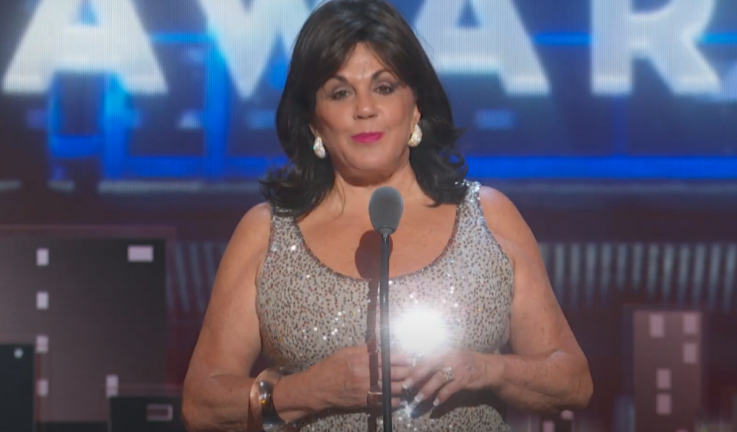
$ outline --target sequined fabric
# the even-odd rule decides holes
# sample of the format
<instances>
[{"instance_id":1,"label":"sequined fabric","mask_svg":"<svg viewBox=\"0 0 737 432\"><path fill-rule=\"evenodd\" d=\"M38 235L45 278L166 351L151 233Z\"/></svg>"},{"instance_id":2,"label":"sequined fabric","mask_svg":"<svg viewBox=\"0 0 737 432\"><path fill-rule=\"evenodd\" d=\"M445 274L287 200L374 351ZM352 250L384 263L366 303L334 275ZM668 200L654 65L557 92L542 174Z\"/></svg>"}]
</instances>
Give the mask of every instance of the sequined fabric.
<instances>
[{"instance_id":1,"label":"sequined fabric","mask_svg":"<svg viewBox=\"0 0 737 432\"><path fill-rule=\"evenodd\" d=\"M295 220L273 215L268 253L258 285L257 310L259 316L263 350L273 363L297 371L303 371L339 349L365 343L369 328L376 328L375 307L377 300L375 283L337 273L320 262L307 247ZM510 313L513 290L513 274L510 262L488 229L479 202L479 183L470 183L466 199L458 207L453 234L441 255L424 269L390 279L390 314L392 318L392 348L400 344L394 333L395 321L417 312L430 311L441 318L449 346L496 354L509 337ZM460 392L443 405L433 409L431 400L422 404L411 414L401 409L393 415L393 430L398 432L421 431L448 431L473 432L509 430L503 419L503 404L490 392ZM304 419L300 431L383 431L380 410L359 412L329 411ZM424 339L433 334L421 334Z\"/></svg>"}]
</instances>

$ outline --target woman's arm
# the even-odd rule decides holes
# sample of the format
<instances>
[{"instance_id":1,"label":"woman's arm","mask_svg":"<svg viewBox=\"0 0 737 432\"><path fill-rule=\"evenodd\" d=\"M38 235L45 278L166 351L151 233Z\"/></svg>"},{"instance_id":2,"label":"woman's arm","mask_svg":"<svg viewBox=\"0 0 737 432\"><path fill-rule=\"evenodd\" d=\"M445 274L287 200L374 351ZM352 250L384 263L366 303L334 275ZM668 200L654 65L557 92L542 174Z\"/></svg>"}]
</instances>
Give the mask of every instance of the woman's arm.
<instances>
[{"instance_id":1,"label":"woman's arm","mask_svg":"<svg viewBox=\"0 0 737 432\"><path fill-rule=\"evenodd\" d=\"M259 325L256 309L256 280L267 250L271 213L268 205L262 204L249 210L237 227L220 264L201 332L194 351L184 383L183 400L183 415L189 432L208 431L244 430L261 431L261 425L254 421L254 414L249 406L250 391L254 380L248 375L261 349ZM279 390L278 408L281 416L293 420L306 415L305 407L309 406L310 399L300 392L299 376L285 378L297 385L290 386L278 385ZM290 388L294 391L283 391Z\"/></svg>"},{"instance_id":2,"label":"woman's arm","mask_svg":"<svg viewBox=\"0 0 737 432\"><path fill-rule=\"evenodd\" d=\"M568 409L580 409L587 406L593 391L593 386L586 357L579 346L559 305L551 287L537 243L531 231L513 204L501 193L489 188L481 188L481 202L488 226L512 261L514 268L515 284L511 315L511 339L512 355L496 356L480 356L483 372L481 385L493 388L502 399L514 406L539 412L550 412Z\"/></svg>"}]
</instances>

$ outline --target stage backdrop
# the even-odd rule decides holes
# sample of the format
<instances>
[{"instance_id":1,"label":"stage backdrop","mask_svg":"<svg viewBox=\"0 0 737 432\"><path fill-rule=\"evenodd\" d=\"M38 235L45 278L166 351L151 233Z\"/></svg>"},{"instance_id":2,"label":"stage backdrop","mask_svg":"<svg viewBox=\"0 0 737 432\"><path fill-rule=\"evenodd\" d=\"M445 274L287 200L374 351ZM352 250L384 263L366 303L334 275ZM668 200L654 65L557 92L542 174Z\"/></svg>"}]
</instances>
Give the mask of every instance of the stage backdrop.
<instances>
[{"instance_id":1,"label":"stage backdrop","mask_svg":"<svg viewBox=\"0 0 737 432\"><path fill-rule=\"evenodd\" d=\"M474 177L513 179L631 180L636 179L737 179L737 11L737 2L726 0L571 0L562 3L531 0L393 0L423 41L450 96L458 125L469 129L462 142ZM145 182L206 180L214 183L256 178L282 154L273 129L275 110L287 72L290 50L301 25L318 2L300 0L15 0L0 5L0 128L0 180L32 179L55 182L86 179L105 191Z\"/></svg>"}]
</instances>

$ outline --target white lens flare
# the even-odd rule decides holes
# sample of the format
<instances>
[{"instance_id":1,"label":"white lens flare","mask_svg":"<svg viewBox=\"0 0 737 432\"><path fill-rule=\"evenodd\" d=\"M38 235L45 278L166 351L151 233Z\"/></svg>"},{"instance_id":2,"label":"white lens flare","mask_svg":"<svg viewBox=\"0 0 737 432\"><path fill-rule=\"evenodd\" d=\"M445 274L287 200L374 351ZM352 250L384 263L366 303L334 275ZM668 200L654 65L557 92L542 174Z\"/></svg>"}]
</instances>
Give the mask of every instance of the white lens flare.
<instances>
[{"instance_id":1,"label":"white lens flare","mask_svg":"<svg viewBox=\"0 0 737 432\"><path fill-rule=\"evenodd\" d=\"M400 318L392 324L392 330L399 344L399 348L406 353L418 356L424 356L435 352L448 346L449 340L448 332L441 314L431 309L422 308L410 312Z\"/></svg>"}]
</instances>

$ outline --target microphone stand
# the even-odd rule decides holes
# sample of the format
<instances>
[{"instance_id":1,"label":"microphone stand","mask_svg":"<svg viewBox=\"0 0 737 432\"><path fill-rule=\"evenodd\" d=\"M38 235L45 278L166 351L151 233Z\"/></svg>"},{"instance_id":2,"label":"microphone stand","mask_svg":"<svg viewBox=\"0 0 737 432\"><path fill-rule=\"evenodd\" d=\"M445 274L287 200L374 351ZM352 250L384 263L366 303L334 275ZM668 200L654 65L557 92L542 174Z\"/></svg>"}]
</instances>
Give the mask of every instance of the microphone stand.
<instances>
[{"instance_id":1,"label":"microphone stand","mask_svg":"<svg viewBox=\"0 0 737 432\"><path fill-rule=\"evenodd\" d=\"M384 432L392 432L391 376L390 341L389 306L388 280L390 251L389 240L390 230L380 229L382 236L380 278L379 297L381 326L380 331L382 370L382 382L383 414Z\"/></svg>"}]
</instances>

